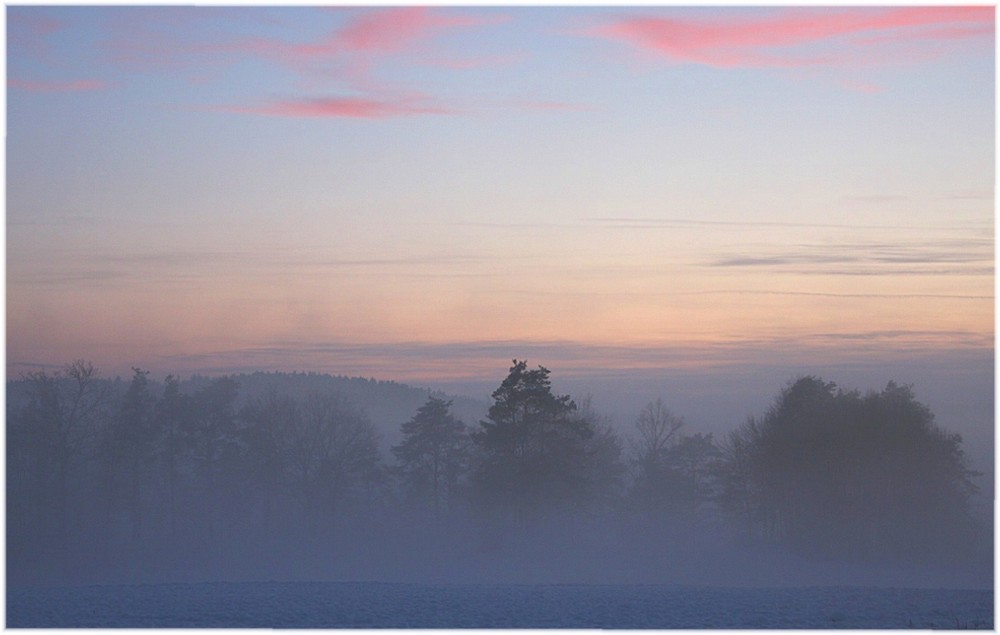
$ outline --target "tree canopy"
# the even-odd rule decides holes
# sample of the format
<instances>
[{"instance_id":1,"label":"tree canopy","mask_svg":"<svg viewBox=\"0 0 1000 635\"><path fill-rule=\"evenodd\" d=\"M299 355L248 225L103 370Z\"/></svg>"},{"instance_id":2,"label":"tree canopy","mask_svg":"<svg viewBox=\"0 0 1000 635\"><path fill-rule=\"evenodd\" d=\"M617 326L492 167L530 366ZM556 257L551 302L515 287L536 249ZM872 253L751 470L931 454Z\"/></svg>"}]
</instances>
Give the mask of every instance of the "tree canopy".
<instances>
[{"instance_id":1,"label":"tree canopy","mask_svg":"<svg viewBox=\"0 0 1000 635\"><path fill-rule=\"evenodd\" d=\"M926 553L942 553L942 548L961 545L968 530L968 500L974 489L957 434L948 434L936 426L932 412L915 398L911 388L890 382L883 391L865 393L840 391L835 384L806 376L787 386L762 418L752 418L732 433L726 443L725 503L742 521L746 531L773 540L787 542L799 550L835 557L878 559L919 556Z\"/></svg>"},{"instance_id":2,"label":"tree canopy","mask_svg":"<svg viewBox=\"0 0 1000 635\"><path fill-rule=\"evenodd\" d=\"M594 476L601 471L593 462L611 456L608 452L596 452L588 442L595 434L594 422L580 415L575 402L567 395L557 396L551 391L550 371L544 367L529 369L526 362L515 359L508 375L492 395L493 403L473 438L481 452L481 462L476 477L476 485L482 498L508 511L517 523L523 523L527 513L547 509L581 507L593 499L596 483Z\"/></svg>"},{"instance_id":3,"label":"tree canopy","mask_svg":"<svg viewBox=\"0 0 1000 635\"><path fill-rule=\"evenodd\" d=\"M414 416L402 425L403 441L391 449L399 464L399 471L410 496L416 499L429 500L436 515L440 515L455 495L459 479L467 468L469 457L469 440L465 424L450 413L451 402L430 395L425 404L419 408Z\"/></svg>"}]
</instances>

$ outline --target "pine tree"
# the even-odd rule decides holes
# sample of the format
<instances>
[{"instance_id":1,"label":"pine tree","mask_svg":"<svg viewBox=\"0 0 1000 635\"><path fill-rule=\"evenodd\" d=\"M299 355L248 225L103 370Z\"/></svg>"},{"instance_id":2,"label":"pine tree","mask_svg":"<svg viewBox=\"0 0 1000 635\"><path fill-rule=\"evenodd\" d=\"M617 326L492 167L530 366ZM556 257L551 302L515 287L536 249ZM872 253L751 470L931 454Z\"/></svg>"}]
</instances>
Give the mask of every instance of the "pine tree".
<instances>
[{"instance_id":1,"label":"pine tree","mask_svg":"<svg viewBox=\"0 0 1000 635\"><path fill-rule=\"evenodd\" d=\"M469 439L465 424L450 413L451 402L431 396L410 420L402 424L403 441L391 449L399 464L399 469L409 496L418 499L429 499L437 519L446 510L455 495L459 479L467 469L469 454Z\"/></svg>"},{"instance_id":2,"label":"pine tree","mask_svg":"<svg viewBox=\"0 0 1000 635\"><path fill-rule=\"evenodd\" d=\"M489 408L488 419L480 422L481 429L472 437L484 455L475 478L478 490L484 502L508 510L516 525L523 526L529 511L571 505L585 500L589 491L587 441L594 434L591 422L576 415L577 405L567 396L556 396L551 392L550 371L542 366L529 371L526 362L514 360L508 376L493 394L494 404Z\"/></svg>"}]
</instances>

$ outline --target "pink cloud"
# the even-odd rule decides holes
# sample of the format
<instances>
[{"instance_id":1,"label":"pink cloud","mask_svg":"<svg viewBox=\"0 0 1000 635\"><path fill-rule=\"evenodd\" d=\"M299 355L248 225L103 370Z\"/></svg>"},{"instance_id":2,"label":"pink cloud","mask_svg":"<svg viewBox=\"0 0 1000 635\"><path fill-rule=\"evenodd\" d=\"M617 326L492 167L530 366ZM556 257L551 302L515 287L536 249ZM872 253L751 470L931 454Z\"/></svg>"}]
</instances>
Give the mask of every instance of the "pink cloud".
<instances>
[{"instance_id":1,"label":"pink cloud","mask_svg":"<svg viewBox=\"0 0 1000 635\"><path fill-rule=\"evenodd\" d=\"M405 48L414 42L431 37L447 29L478 26L495 22L494 20L464 15L448 14L426 7L413 6L387 9L365 13L337 33L337 43L346 50L359 51L394 52Z\"/></svg>"},{"instance_id":2,"label":"pink cloud","mask_svg":"<svg viewBox=\"0 0 1000 635\"><path fill-rule=\"evenodd\" d=\"M296 118L336 118L381 119L402 116L425 114L450 114L454 111L438 106L423 104L412 100L394 102L358 97L329 97L279 101L257 106L226 106L215 109L227 112Z\"/></svg>"},{"instance_id":3,"label":"pink cloud","mask_svg":"<svg viewBox=\"0 0 1000 635\"><path fill-rule=\"evenodd\" d=\"M506 20L505 16L473 16L424 7L401 7L385 9L363 10L344 25L319 41L301 44L292 44L271 40L260 40L248 43L247 53L283 64L298 72L336 77L355 90L376 93L392 92L392 88L377 79L379 66L390 60L394 63L434 65L452 69L467 68L485 64L496 60L476 60L466 64L449 62L454 60L436 48L435 40L449 32L497 23Z\"/></svg>"},{"instance_id":4,"label":"pink cloud","mask_svg":"<svg viewBox=\"0 0 1000 635\"><path fill-rule=\"evenodd\" d=\"M169 69L196 67L201 78L210 67L223 68L248 60L257 60L278 65L297 75L307 83L299 88L309 92L334 86L341 90L363 94L369 105L347 107L345 102L336 102L333 113L344 107L349 112L356 107L358 112L386 112L403 103L402 112L413 108L406 99L416 91L411 87L380 77L380 71L389 66L421 64L456 69L511 61L497 58L458 61L437 41L442 36L466 29L506 21L508 16L497 14L476 15L445 9L413 6L369 9L335 8L316 17L337 16L337 24L324 33L305 41L266 36L209 38L150 29L148 24L131 22L121 25L116 35L107 45L115 60L132 68ZM294 109L281 108L280 113Z\"/></svg>"},{"instance_id":5,"label":"pink cloud","mask_svg":"<svg viewBox=\"0 0 1000 635\"><path fill-rule=\"evenodd\" d=\"M50 54L51 46L48 40L49 36L65 28L65 22L27 9L20 9L13 7L8 12L8 23L7 27L8 39L8 45L39 57L44 57Z\"/></svg>"},{"instance_id":6,"label":"pink cloud","mask_svg":"<svg viewBox=\"0 0 1000 635\"><path fill-rule=\"evenodd\" d=\"M178 51L183 54L207 54L229 53L272 60L304 71L316 64L323 65L334 63L352 66L370 65L375 59L404 52L421 54L416 61L425 56L435 59L427 47L438 37L448 31L497 23L506 20L506 16L490 16L484 17L450 13L432 8L415 6L383 9L366 9L355 15L342 26L322 38L312 42L296 43L270 38L247 38L229 42L204 44Z\"/></svg>"},{"instance_id":7,"label":"pink cloud","mask_svg":"<svg viewBox=\"0 0 1000 635\"><path fill-rule=\"evenodd\" d=\"M898 8L851 8L839 10L788 9L775 12L765 17L743 17L703 20L644 17L626 18L591 29L585 34L622 42L677 62L696 63L723 68L744 67L783 67L828 65L842 61L840 56L808 54L788 49L838 40L857 45L863 37L870 43L875 38L886 43L901 43L932 38L952 41L993 35L994 13L993 7L903 7Z\"/></svg>"},{"instance_id":8,"label":"pink cloud","mask_svg":"<svg viewBox=\"0 0 1000 635\"><path fill-rule=\"evenodd\" d=\"M76 92L102 90L108 88L109 84L101 80L87 79L89 80L78 80L62 82L21 80L17 79L8 79L7 86L11 88L34 92L51 93Z\"/></svg>"},{"instance_id":9,"label":"pink cloud","mask_svg":"<svg viewBox=\"0 0 1000 635\"><path fill-rule=\"evenodd\" d=\"M906 34L906 39L910 41L943 41L964 40L985 37L991 37L995 34L992 22L988 25L983 24L975 25L953 25L916 29ZM857 44L877 45L893 43L901 40L899 33L890 33L858 37L853 40Z\"/></svg>"},{"instance_id":10,"label":"pink cloud","mask_svg":"<svg viewBox=\"0 0 1000 635\"><path fill-rule=\"evenodd\" d=\"M8 28L15 32L20 37L44 37L52 34L65 27L65 23L61 20L44 15L20 11L11 11L8 16Z\"/></svg>"},{"instance_id":11,"label":"pink cloud","mask_svg":"<svg viewBox=\"0 0 1000 635\"><path fill-rule=\"evenodd\" d=\"M884 88L880 85L869 82L846 80L842 80L840 83L845 89L862 93L874 94L884 92Z\"/></svg>"}]
</instances>

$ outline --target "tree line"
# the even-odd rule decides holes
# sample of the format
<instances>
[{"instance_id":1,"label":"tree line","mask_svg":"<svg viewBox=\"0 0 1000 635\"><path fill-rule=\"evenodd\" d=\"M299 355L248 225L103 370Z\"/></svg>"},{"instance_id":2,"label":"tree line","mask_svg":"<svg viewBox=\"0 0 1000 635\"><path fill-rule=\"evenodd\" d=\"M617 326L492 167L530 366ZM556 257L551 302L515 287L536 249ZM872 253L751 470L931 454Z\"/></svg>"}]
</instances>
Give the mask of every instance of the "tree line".
<instances>
[{"instance_id":1,"label":"tree line","mask_svg":"<svg viewBox=\"0 0 1000 635\"><path fill-rule=\"evenodd\" d=\"M400 425L402 438L387 457L380 456L378 432L365 413L335 392L313 392L296 397L273 390L237 405L240 385L231 377L219 377L186 392L175 375L154 392L147 372L136 368L127 383L101 379L91 363L78 360L57 373L35 372L22 377L23 395L7 401L7 563L13 579L57 579L94 569L133 578L173 575L226 562L261 562L260 571L323 554L326 562L365 564L356 545L366 544L368 555L403 544L396 553L423 549L453 555L474 535L472 552L495 549L569 518L572 527L599 526L616 540L667 540L683 529L715 531L738 542L780 544L800 554L875 562L958 556L980 535L969 511L974 488L958 435L943 432L909 387L889 383L884 390L862 394L810 376L790 383L762 416L749 419L724 438L686 432L684 421L659 400L645 405L628 435L615 431L589 404L553 393L548 369L515 359L483 419L470 425L453 415L450 401L433 395Z\"/></svg>"}]
</instances>

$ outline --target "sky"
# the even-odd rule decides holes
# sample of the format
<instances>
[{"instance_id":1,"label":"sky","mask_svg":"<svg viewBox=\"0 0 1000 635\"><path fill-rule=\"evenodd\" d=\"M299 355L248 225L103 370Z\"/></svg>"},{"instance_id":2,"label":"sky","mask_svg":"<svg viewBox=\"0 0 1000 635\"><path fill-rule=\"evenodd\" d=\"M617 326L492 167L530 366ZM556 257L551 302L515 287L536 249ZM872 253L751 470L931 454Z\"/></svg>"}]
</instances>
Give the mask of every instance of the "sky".
<instances>
[{"instance_id":1,"label":"sky","mask_svg":"<svg viewBox=\"0 0 1000 635\"><path fill-rule=\"evenodd\" d=\"M746 387L766 377L771 395L793 374L818 373L836 381L897 381L987 386L975 408L992 414L994 318L995 73L994 7L323 7L7 6L6 164L7 372L9 376L85 358L110 376L139 365L157 375L267 370L309 370L455 387L497 385L514 357L544 365L579 389L647 382L651 398L673 377L711 403L711 377Z\"/></svg>"}]
</instances>

